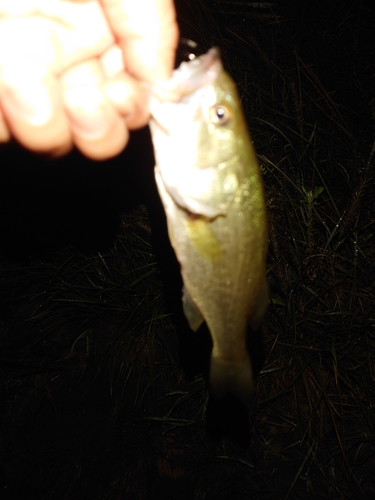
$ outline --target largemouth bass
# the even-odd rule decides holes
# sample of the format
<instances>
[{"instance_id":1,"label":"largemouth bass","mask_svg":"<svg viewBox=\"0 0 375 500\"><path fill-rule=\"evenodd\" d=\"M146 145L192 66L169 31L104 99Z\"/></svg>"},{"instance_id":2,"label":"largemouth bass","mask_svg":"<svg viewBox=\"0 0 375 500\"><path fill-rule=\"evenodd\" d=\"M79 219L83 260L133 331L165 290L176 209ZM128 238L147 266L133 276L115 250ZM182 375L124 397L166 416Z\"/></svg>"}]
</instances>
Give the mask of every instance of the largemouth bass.
<instances>
[{"instance_id":1,"label":"largemouth bass","mask_svg":"<svg viewBox=\"0 0 375 500\"><path fill-rule=\"evenodd\" d=\"M253 391L253 375L246 343L248 322L255 331L260 326L268 304L268 292L266 279L267 225L265 203L260 169L247 128L234 82L224 70L218 49L212 48L207 53L188 62L183 62L169 80L153 88L150 101L151 119L150 126L156 159L155 174L158 190L166 213L169 237L180 265L184 285L182 298L184 312L194 332L205 320L211 333L213 345L210 367L210 393L219 399L229 392L246 401Z\"/></svg>"}]
</instances>

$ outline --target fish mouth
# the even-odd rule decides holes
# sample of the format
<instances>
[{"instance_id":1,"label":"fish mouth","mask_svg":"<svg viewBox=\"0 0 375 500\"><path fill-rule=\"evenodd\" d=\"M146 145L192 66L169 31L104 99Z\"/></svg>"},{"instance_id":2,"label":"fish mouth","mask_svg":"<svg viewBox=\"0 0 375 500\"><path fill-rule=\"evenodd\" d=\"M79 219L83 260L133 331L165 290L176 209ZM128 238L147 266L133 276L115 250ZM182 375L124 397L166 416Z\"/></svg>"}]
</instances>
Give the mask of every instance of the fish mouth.
<instances>
[{"instance_id":1,"label":"fish mouth","mask_svg":"<svg viewBox=\"0 0 375 500\"><path fill-rule=\"evenodd\" d=\"M152 95L162 102L168 101L171 102L180 102L185 96L194 92L198 89L206 86L212 83L223 69L219 49L213 46L208 52L189 61L183 62L180 65L173 73L171 78L160 82L152 88Z\"/></svg>"}]
</instances>

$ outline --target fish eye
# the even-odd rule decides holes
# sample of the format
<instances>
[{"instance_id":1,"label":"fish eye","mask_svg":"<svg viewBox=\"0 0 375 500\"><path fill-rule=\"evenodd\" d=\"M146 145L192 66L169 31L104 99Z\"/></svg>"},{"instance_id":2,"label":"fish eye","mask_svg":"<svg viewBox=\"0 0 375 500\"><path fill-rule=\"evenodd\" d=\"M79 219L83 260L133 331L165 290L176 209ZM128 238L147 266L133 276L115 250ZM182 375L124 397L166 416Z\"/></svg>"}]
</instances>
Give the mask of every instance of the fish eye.
<instances>
[{"instance_id":1,"label":"fish eye","mask_svg":"<svg viewBox=\"0 0 375 500\"><path fill-rule=\"evenodd\" d=\"M214 124L221 125L226 125L231 120L232 114L230 108L229 109L226 105L218 104L217 104L210 109L210 116L211 120Z\"/></svg>"}]
</instances>

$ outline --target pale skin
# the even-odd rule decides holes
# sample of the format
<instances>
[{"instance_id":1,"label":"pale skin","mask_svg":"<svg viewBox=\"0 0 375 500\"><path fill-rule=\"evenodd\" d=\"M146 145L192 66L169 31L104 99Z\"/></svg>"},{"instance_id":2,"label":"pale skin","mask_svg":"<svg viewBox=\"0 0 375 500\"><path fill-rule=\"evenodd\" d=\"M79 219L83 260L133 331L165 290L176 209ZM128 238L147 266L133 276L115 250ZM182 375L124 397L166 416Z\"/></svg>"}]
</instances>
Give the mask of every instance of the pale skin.
<instances>
[{"instance_id":1,"label":"pale skin","mask_svg":"<svg viewBox=\"0 0 375 500\"><path fill-rule=\"evenodd\" d=\"M172 72L178 36L173 0L0 0L0 144L14 139L23 147L39 154L62 156L75 146L86 156L95 160L107 159L121 152L129 140L129 131L146 125L149 121L148 88L162 79L167 79Z\"/></svg>"}]
</instances>

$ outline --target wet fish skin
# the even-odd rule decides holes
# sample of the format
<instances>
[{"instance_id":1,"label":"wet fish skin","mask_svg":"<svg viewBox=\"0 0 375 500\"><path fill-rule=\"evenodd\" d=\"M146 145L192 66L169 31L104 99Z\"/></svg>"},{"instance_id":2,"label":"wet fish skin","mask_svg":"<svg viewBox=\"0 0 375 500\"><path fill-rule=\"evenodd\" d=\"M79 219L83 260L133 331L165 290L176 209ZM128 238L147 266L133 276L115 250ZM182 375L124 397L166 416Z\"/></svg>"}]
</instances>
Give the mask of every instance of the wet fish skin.
<instances>
[{"instance_id":1,"label":"wet fish skin","mask_svg":"<svg viewBox=\"0 0 375 500\"><path fill-rule=\"evenodd\" d=\"M210 370L210 392L219 399L229 391L246 402L253 391L253 377L250 359L246 346L246 333L249 320L253 330L259 328L268 305L268 292L266 280L267 225L262 179L257 159L247 128L234 82L223 69L218 50L214 48L196 60L182 64L165 86L154 89L150 102L152 118L150 124L156 159L155 176L159 192L166 214L170 240L180 264L184 284L183 297L184 312L192 329L196 331L205 320L213 340Z\"/></svg>"}]
</instances>

